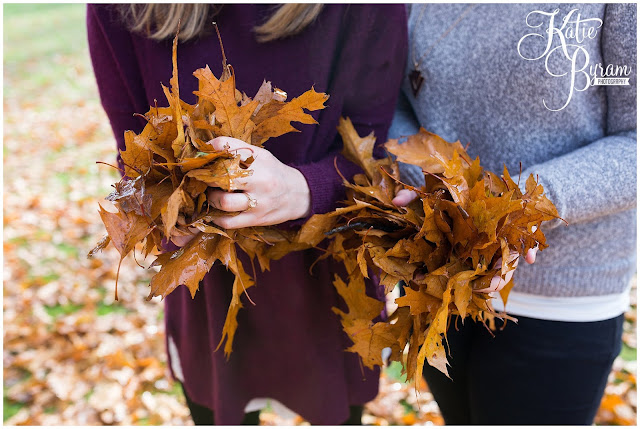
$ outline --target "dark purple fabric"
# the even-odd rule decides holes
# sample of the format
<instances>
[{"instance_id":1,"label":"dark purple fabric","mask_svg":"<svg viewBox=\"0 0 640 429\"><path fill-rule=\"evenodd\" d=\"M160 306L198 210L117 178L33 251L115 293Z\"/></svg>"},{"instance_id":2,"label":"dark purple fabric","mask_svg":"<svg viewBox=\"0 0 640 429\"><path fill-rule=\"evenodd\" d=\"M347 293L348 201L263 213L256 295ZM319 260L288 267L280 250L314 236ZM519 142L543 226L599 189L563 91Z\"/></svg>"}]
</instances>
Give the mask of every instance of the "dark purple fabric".
<instances>
[{"instance_id":1,"label":"dark purple fabric","mask_svg":"<svg viewBox=\"0 0 640 429\"><path fill-rule=\"evenodd\" d=\"M256 397L275 398L314 424L339 424L349 417L349 405L363 404L377 396L379 371L364 370L356 355L343 351L351 344L331 308L344 305L331 283L338 266L328 261L317 263L311 275L308 269L320 254L314 250L293 254L271 264L271 271L257 274L257 286L248 290L255 307L243 296L232 354L228 362L221 350L215 353L231 296L233 275L217 264L209 272L193 300L185 287L180 287L166 298L166 332L177 344L186 389L193 400L214 410L218 424L239 424L246 403ZM327 109L312 113L320 125L299 125L300 133L293 133L268 141L264 146L282 161L300 170L308 181L312 199L312 214L330 211L344 198L344 188L334 166L334 157L340 170L348 178L359 170L339 154L342 144L336 130L339 116L349 116L361 135L374 131L380 143L385 140L392 117L406 59L407 43L405 10L403 5L327 5L314 23L298 36L263 44L257 43L251 30L269 15L273 5L225 5L215 19L219 26L228 62L235 68L237 88L252 96L265 78L287 92L290 99L311 88L331 94ZM119 148L123 149L123 132L129 129L139 132L144 124L133 113L146 113L156 98L159 106L168 105L159 83L168 85L171 74L171 41L155 42L129 33L120 23L111 5L88 5L87 18L90 51L103 105L110 120ZM187 102L194 103L197 81L191 72L208 64L217 76L221 70L221 54L218 40L214 33L201 39L180 44L178 48L180 95ZM373 286L369 285L370 293L382 297ZM243 264L250 271L251 264L244 257Z\"/></svg>"}]
</instances>

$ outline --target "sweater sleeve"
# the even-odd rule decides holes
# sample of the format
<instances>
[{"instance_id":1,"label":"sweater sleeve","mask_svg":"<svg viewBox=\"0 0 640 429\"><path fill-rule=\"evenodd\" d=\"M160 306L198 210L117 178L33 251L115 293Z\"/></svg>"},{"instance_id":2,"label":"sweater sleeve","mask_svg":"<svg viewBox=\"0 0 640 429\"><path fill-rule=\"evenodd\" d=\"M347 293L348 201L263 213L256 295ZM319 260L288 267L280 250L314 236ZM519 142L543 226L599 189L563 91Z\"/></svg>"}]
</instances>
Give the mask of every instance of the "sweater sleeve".
<instances>
[{"instance_id":1,"label":"sweater sleeve","mask_svg":"<svg viewBox=\"0 0 640 429\"><path fill-rule=\"evenodd\" d=\"M124 131L131 130L138 132L144 127L144 121L132 115L132 112L144 113L148 110L142 77L138 65L130 35L118 21L117 13L112 5L95 5L89 4L87 7L86 20L89 50L102 105L108 117L119 149L124 151ZM118 153L118 166L123 169L122 161Z\"/></svg>"},{"instance_id":2,"label":"sweater sleeve","mask_svg":"<svg viewBox=\"0 0 640 429\"><path fill-rule=\"evenodd\" d=\"M524 172L522 177L528 177L531 173L538 175L548 197L556 206L560 216L570 224L586 222L596 218L635 208L637 199L636 176L637 139L636 130L637 114L636 99L637 95L636 52L636 6L631 4L606 4L602 35L602 51L604 64L625 65L631 69L629 86L606 86L607 108L607 125L606 136L568 154L528 168ZM559 218L544 224L545 229L551 229L563 224Z\"/></svg>"},{"instance_id":3,"label":"sweater sleeve","mask_svg":"<svg viewBox=\"0 0 640 429\"><path fill-rule=\"evenodd\" d=\"M404 5L350 5L347 12L349 17L345 22L346 39L337 63L337 89L345 92L341 116L350 118L359 135L363 136L374 132L377 139L374 154L378 157L386 156L382 146L386 140L388 129L391 123L402 78L407 51L406 16ZM310 188L312 205L310 214L325 213L334 209L339 201L344 199L344 186L336 168L348 179L359 173L359 169L340 154L342 142L338 135L329 153L317 162L303 165L293 165L304 175Z\"/></svg>"}]
</instances>

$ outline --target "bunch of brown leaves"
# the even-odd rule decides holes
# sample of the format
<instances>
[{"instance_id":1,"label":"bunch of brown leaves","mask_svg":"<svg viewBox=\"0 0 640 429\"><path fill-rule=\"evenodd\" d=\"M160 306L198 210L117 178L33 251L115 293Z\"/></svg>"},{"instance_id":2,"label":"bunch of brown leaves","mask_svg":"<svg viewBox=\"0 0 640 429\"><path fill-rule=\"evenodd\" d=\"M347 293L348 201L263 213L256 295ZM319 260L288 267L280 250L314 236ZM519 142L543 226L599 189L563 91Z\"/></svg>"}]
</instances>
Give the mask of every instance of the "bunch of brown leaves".
<instances>
[{"instance_id":1,"label":"bunch of brown leaves","mask_svg":"<svg viewBox=\"0 0 640 429\"><path fill-rule=\"evenodd\" d=\"M270 138L297 130L291 125L292 121L308 124L317 123L306 111L323 109L328 96L312 89L286 103L286 93L265 81L253 99L236 89L234 71L223 56L223 72L218 80L207 66L194 72L199 81L198 100L193 106L180 99L177 71L177 36L173 44L173 75L170 81L171 89L163 86L169 107L152 107L144 116L147 123L140 135L128 130L125 134L126 150L120 153L125 169L123 179L114 185L115 190L105 198L115 205L116 212L107 211L101 205L99 213L108 233L88 255L92 256L111 242L123 258L133 250L137 243L142 243L145 258L156 249L167 249L166 243L175 237L191 235L190 228L200 232L185 246L177 250L162 252L152 264L162 268L151 278L149 299L155 296L165 297L180 285L186 285L194 297L202 279L217 260L234 273L233 296L228 312L220 345L226 340L225 354L231 353L237 313L241 307L240 295L254 284L237 257L237 246L250 255L252 260L257 255L262 269L268 269L268 259L263 257L266 244L289 239L287 233L271 228L246 228L226 230L213 224L215 217L231 215L208 205L206 192L209 186L232 192L237 190L236 181L252 174L250 167L253 157L243 161L239 155L228 150L216 151L209 141L219 136L233 137L260 147Z\"/></svg>"},{"instance_id":2,"label":"bunch of brown leaves","mask_svg":"<svg viewBox=\"0 0 640 429\"><path fill-rule=\"evenodd\" d=\"M349 350L358 353L367 367L382 365L382 349L391 348L391 361L402 361L409 380L421 373L425 360L447 375L447 360L443 341L451 315L457 315L485 323L498 315L492 308L489 294L473 291L488 287L495 276L505 277L516 268L514 254L526 255L528 249L548 247L540 223L559 217L556 209L543 193L543 189L532 176L527 179L524 194L505 168L502 177L483 169L478 158L472 161L459 142L451 143L422 129L401 145L394 139L386 143L386 149L397 156L398 161L420 166L425 174L425 186L419 189L400 183L398 164L390 158L373 159L375 136L360 137L349 120L342 119L338 129L344 141L343 155L361 167L365 174L354 175L353 182L344 180L348 197L344 206L331 213L313 216L296 237L297 242L316 245L324 232L332 237L326 254L343 263L348 275L347 282L336 275L334 284L349 310L333 309L341 318L343 327L354 343ZM365 294L365 279L376 273L387 294L402 280L405 284L406 295L397 299L398 309L385 321L374 322L383 309L383 303ZM418 192L419 198L405 208L396 207L391 201L402 187ZM506 303L512 281L500 292ZM408 354L403 353L408 344Z\"/></svg>"},{"instance_id":3,"label":"bunch of brown leaves","mask_svg":"<svg viewBox=\"0 0 640 429\"><path fill-rule=\"evenodd\" d=\"M338 128L344 143L343 154L364 170L350 182L344 179L348 197L347 204L331 213L312 216L298 232L280 230L272 226L226 230L213 224L215 217L228 214L208 205L206 194L208 186L234 192L238 180L251 174L252 156L244 162L236 152L214 150L209 141L218 136L231 136L260 147L266 140L295 130L290 122L316 123L305 110L321 110L328 96L310 90L286 104L285 95L265 81L253 100L236 90L234 72L224 59L221 79L216 78L207 66L194 72L199 81L198 104L190 105L180 99L177 72L177 40L174 40L171 89L162 86L170 107L151 107L144 117L148 123L140 134L125 132L126 151L121 152L125 176L106 199L114 202L116 212L99 209L108 234L89 255L113 242L123 259L140 242L145 257L172 238L189 234L192 227L201 232L182 249L160 254L152 265L162 267L151 280L149 297L169 295L178 285L186 285L193 296L216 260L222 262L236 277L219 348L226 339L225 354L231 354L241 296L255 283L237 257L238 248L248 254L252 262L257 259L262 270L288 253L317 246L329 235L331 239L326 254L343 263L349 275L347 282L337 276L334 285L347 304L348 312L334 309L341 316L343 327L355 344L348 350L358 353L368 367L382 364L381 349L392 348L391 360L403 361L409 379L420 373L425 361L447 374L443 337L452 314L485 322L496 314L491 307L489 295L472 291L488 287L494 275L505 277L517 267L512 253L526 254L527 249L547 247L540 225L558 214L533 177L528 178L524 195L505 169L502 177L483 170L478 159L471 160L459 142L451 144L423 129L402 145L392 139L385 147L401 161L422 167L427 184L420 190L400 183L397 161L373 158L375 136L359 137L349 119L342 119ZM365 280L372 272L378 274L386 293L404 280L406 295L396 301L399 307L386 322L373 322L382 311L383 303L365 295ZM391 201L401 187L414 189L421 197L406 208L397 208ZM407 358L402 354L408 344ZM505 300L509 286L502 293Z\"/></svg>"}]
</instances>

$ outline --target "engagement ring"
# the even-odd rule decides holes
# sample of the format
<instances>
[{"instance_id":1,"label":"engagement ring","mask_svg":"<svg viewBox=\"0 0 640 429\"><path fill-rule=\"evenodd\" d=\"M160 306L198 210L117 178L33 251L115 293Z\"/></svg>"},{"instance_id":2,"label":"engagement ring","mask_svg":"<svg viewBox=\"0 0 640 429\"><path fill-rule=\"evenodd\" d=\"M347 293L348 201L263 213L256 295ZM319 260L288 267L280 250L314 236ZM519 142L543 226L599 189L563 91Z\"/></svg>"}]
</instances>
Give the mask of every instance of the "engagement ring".
<instances>
[{"instance_id":1,"label":"engagement ring","mask_svg":"<svg viewBox=\"0 0 640 429\"><path fill-rule=\"evenodd\" d=\"M245 210L249 210L256 207L258 203L256 199L250 196L250 194L246 192L244 192L248 200L248 208Z\"/></svg>"}]
</instances>

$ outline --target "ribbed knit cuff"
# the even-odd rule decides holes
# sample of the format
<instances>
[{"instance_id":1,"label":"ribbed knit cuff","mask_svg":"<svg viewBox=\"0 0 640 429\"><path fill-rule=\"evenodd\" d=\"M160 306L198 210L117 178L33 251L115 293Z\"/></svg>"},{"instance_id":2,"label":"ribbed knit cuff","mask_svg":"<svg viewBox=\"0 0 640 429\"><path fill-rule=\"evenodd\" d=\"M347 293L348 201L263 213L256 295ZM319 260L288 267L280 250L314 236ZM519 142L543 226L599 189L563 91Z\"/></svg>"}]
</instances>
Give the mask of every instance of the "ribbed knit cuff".
<instances>
[{"instance_id":1,"label":"ribbed knit cuff","mask_svg":"<svg viewBox=\"0 0 640 429\"><path fill-rule=\"evenodd\" d=\"M565 297L590 296L606 295L624 292L628 286L635 271L635 257L628 260L621 260L601 266L591 267L571 267L540 265L535 263L531 265L521 264L514 275L514 291L536 295Z\"/></svg>"},{"instance_id":2,"label":"ribbed knit cuff","mask_svg":"<svg viewBox=\"0 0 640 429\"><path fill-rule=\"evenodd\" d=\"M302 173L306 180L310 191L311 207L309 216L314 214L327 212L335 208L337 202L335 199L337 187L342 187L342 180L334 175L329 175L324 169L318 168L313 164L293 166Z\"/></svg>"},{"instance_id":3,"label":"ribbed knit cuff","mask_svg":"<svg viewBox=\"0 0 640 429\"><path fill-rule=\"evenodd\" d=\"M334 154L326 157L317 162L300 165L289 165L299 170L306 180L310 191L310 195L311 207L307 217L285 222L279 226L287 229L301 226L307 220L315 214L320 214L329 212L334 210L341 201L345 199L345 188L342 179L336 170L336 166L342 175L349 180L359 171L359 168L340 155Z\"/></svg>"}]
</instances>

